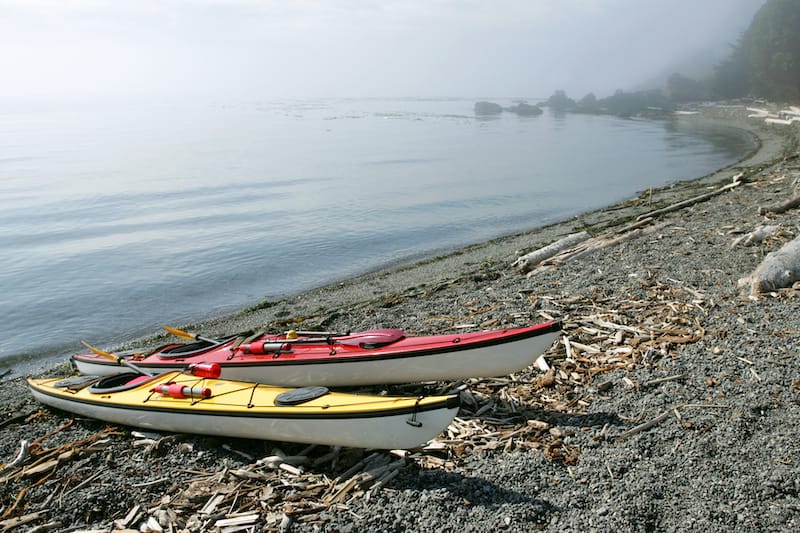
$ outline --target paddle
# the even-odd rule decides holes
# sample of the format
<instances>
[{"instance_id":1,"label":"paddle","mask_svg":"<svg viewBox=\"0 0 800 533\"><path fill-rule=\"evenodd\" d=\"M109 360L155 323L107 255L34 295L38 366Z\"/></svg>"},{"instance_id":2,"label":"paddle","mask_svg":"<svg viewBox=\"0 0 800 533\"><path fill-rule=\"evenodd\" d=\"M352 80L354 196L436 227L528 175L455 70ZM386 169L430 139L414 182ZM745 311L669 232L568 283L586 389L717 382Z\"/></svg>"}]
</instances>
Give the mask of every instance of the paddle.
<instances>
[{"instance_id":1,"label":"paddle","mask_svg":"<svg viewBox=\"0 0 800 533\"><path fill-rule=\"evenodd\" d=\"M98 348L94 347L82 339L81 343L94 353L96 354L117 362L118 364L126 366L143 375L149 376L153 376L156 374L150 373L127 361L124 357L116 356L108 352L106 352Z\"/></svg>"},{"instance_id":2,"label":"paddle","mask_svg":"<svg viewBox=\"0 0 800 533\"><path fill-rule=\"evenodd\" d=\"M207 342L213 344L220 344L220 341L213 339L207 338L200 335L164 325L162 325L162 328L174 335L185 339L196 340Z\"/></svg>"},{"instance_id":3,"label":"paddle","mask_svg":"<svg viewBox=\"0 0 800 533\"><path fill-rule=\"evenodd\" d=\"M404 330L394 329L375 329L356 332L330 332L318 331L290 330L286 333L288 338L290 332L300 336L309 336L315 338L323 339L328 338L351 337L355 338L360 337L369 337L378 335L383 336L390 336L395 337L405 335Z\"/></svg>"},{"instance_id":4,"label":"paddle","mask_svg":"<svg viewBox=\"0 0 800 533\"><path fill-rule=\"evenodd\" d=\"M349 331L345 333L332 332L318 331L311 331L297 330L299 331L289 330L294 331L297 335L310 336L314 336L323 338L328 337L338 337L351 335Z\"/></svg>"}]
</instances>

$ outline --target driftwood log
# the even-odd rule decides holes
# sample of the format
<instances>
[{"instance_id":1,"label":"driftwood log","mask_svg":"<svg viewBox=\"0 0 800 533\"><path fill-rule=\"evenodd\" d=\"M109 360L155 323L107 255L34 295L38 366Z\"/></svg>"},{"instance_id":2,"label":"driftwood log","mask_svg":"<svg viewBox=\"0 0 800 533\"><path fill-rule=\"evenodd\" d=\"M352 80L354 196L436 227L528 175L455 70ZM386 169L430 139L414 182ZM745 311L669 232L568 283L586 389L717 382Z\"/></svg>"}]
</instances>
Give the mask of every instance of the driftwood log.
<instances>
[{"instance_id":1,"label":"driftwood log","mask_svg":"<svg viewBox=\"0 0 800 533\"><path fill-rule=\"evenodd\" d=\"M757 296L761 293L791 286L796 281L800 280L800 237L797 237L778 250L768 254L752 274L738 280L741 288L750 287L750 296Z\"/></svg>"},{"instance_id":2,"label":"driftwood log","mask_svg":"<svg viewBox=\"0 0 800 533\"><path fill-rule=\"evenodd\" d=\"M590 238L587 232L584 231L571 234L551 244L519 257L512 265L523 273L529 271L534 267L543 261L550 258L561 252Z\"/></svg>"},{"instance_id":3,"label":"driftwood log","mask_svg":"<svg viewBox=\"0 0 800 533\"><path fill-rule=\"evenodd\" d=\"M531 277L540 272L548 270L554 267L586 256L596 251L632 240L642 236L651 234L662 229L668 225L667 223L662 223L642 228L637 228L622 234L605 235L595 237L572 248L567 249L548 259L541 262L537 268L528 272L527 277Z\"/></svg>"},{"instance_id":4,"label":"driftwood log","mask_svg":"<svg viewBox=\"0 0 800 533\"><path fill-rule=\"evenodd\" d=\"M768 213L778 214L795 208L800 206L800 195L797 195L783 202L766 206L760 206L758 209L758 214L762 216Z\"/></svg>"},{"instance_id":5,"label":"driftwood log","mask_svg":"<svg viewBox=\"0 0 800 533\"><path fill-rule=\"evenodd\" d=\"M577 259L600 249L615 245L657 231L665 226L665 224L650 225L655 217L687 207L710 199L715 196L730 190L740 185L743 172L732 176L730 183L698 196L638 216L635 222L608 235L591 238L586 232L582 232L571 234L549 245L519 257L511 266L530 277L536 275L539 271L547 270L553 266Z\"/></svg>"},{"instance_id":6,"label":"driftwood log","mask_svg":"<svg viewBox=\"0 0 800 533\"><path fill-rule=\"evenodd\" d=\"M654 217L671 212L679 210L710 199L717 195L721 194L736 187L742 183L741 179L744 173L738 173L732 177L732 182L717 189L703 194L668 206L664 208L640 215L636 220L642 220L649 217Z\"/></svg>"},{"instance_id":7,"label":"driftwood log","mask_svg":"<svg viewBox=\"0 0 800 533\"><path fill-rule=\"evenodd\" d=\"M765 238L772 236L779 232L781 228L777 225L770 225L766 226L762 225L757 227L756 229L735 239L730 247L735 248L738 246L750 246L758 244L764 241Z\"/></svg>"}]
</instances>

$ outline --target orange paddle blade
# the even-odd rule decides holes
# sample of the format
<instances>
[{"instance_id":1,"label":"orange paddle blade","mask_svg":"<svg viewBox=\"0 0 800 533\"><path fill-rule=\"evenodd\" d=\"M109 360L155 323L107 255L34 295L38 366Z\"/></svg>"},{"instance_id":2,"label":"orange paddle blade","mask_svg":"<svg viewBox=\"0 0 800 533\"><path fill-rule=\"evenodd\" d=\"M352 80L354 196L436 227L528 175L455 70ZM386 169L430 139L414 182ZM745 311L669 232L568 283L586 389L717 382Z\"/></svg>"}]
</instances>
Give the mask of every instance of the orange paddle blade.
<instances>
[{"instance_id":1,"label":"orange paddle blade","mask_svg":"<svg viewBox=\"0 0 800 533\"><path fill-rule=\"evenodd\" d=\"M87 342L81 339L81 343L95 354L108 358L117 362L118 358L112 354L104 351L91 345Z\"/></svg>"},{"instance_id":2,"label":"orange paddle blade","mask_svg":"<svg viewBox=\"0 0 800 533\"><path fill-rule=\"evenodd\" d=\"M197 335L186 331L164 325L161 325L163 329L176 336L187 339L196 339Z\"/></svg>"}]
</instances>

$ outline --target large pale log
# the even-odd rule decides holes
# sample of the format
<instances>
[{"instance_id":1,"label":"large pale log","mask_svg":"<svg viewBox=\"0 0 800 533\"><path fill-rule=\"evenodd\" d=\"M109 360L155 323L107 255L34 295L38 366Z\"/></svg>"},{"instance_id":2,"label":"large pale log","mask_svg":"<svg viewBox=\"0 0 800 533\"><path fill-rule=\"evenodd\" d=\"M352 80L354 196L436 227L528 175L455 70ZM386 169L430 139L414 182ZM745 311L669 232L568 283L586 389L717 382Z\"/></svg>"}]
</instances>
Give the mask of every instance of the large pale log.
<instances>
[{"instance_id":1,"label":"large pale log","mask_svg":"<svg viewBox=\"0 0 800 533\"><path fill-rule=\"evenodd\" d=\"M590 238L587 232L584 231L571 234L542 248L536 250L520 257L511 266L516 267L522 272L527 272L544 260L554 256L557 254Z\"/></svg>"},{"instance_id":2,"label":"large pale log","mask_svg":"<svg viewBox=\"0 0 800 533\"><path fill-rule=\"evenodd\" d=\"M800 237L797 237L778 250L767 255L761 263L752 274L739 280L739 287L750 287L750 296L757 296L761 293L791 286L796 281L800 280Z\"/></svg>"}]
</instances>

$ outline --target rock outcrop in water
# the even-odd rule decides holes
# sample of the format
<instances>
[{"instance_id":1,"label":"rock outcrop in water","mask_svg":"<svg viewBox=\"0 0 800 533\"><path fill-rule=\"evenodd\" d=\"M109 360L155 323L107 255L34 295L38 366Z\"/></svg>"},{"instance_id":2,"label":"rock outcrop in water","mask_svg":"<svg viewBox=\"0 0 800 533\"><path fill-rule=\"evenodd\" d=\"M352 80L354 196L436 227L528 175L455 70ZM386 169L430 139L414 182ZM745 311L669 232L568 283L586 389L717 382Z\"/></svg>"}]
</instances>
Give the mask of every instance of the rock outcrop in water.
<instances>
[{"instance_id":1,"label":"rock outcrop in water","mask_svg":"<svg viewBox=\"0 0 800 533\"><path fill-rule=\"evenodd\" d=\"M540 115L543 113L542 109L535 105L528 104L524 102L520 102L515 105L507 108L507 111L515 113L522 116L533 116Z\"/></svg>"},{"instance_id":2,"label":"rock outcrop in water","mask_svg":"<svg viewBox=\"0 0 800 533\"><path fill-rule=\"evenodd\" d=\"M485 101L480 101L475 104L474 109L476 115L495 115L500 114L504 111L511 112L523 116L532 116L539 115L543 113L542 109L535 105L533 105L523 102L519 102L509 107L505 108L496 103Z\"/></svg>"},{"instance_id":3,"label":"rock outcrop in water","mask_svg":"<svg viewBox=\"0 0 800 533\"><path fill-rule=\"evenodd\" d=\"M478 101L474 107L474 111L476 115L491 115L498 114L502 113L503 109L499 104L494 103L486 101Z\"/></svg>"}]
</instances>

